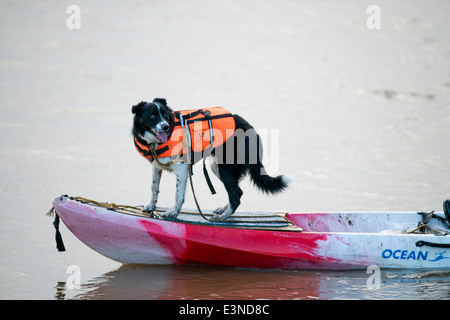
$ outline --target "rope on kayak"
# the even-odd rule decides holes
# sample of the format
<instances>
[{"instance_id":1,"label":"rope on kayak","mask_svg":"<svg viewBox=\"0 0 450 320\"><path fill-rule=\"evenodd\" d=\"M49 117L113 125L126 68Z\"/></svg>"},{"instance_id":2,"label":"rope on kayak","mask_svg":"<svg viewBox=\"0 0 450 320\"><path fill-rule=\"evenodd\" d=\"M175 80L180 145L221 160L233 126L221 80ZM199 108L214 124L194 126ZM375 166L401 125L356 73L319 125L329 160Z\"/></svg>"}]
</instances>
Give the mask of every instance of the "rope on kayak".
<instances>
[{"instance_id":1,"label":"rope on kayak","mask_svg":"<svg viewBox=\"0 0 450 320\"><path fill-rule=\"evenodd\" d=\"M49 211L48 211L46 215L51 217L54 216L54 220L53 224L55 229L55 235L56 247L59 252L63 252L66 251L65 248L61 234L59 230L59 226L60 220L58 215L55 210L53 206L52 207Z\"/></svg>"},{"instance_id":2,"label":"rope on kayak","mask_svg":"<svg viewBox=\"0 0 450 320\"><path fill-rule=\"evenodd\" d=\"M80 202L89 203L98 206L113 210L121 209L122 208L126 208L135 209L139 208L139 206L121 205L120 205L113 203L104 202L100 202L82 197L70 197L71 200L80 201Z\"/></svg>"},{"instance_id":3,"label":"rope on kayak","mask_svg":"<svg viewBox=\"0 0 450 320\"><path fill-rule=\"evenodd\" d=\"M197 200L196 196L192 179L192 164L189 164L189 178L191 187L194 200L198 211L202 218L210 222L213 222L214 220L207 218L203 213L201 209Z\"/></svg>"}]
</instances>

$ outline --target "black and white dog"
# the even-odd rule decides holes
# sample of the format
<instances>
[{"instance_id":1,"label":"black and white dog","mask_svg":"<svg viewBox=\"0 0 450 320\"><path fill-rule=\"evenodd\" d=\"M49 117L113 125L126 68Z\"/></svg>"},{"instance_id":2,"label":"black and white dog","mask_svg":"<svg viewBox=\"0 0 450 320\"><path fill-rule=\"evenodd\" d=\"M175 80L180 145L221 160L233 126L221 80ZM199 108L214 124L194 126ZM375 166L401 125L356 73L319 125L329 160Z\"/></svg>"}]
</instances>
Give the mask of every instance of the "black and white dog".
<instances>
[{"instance_id":1,"label":"black and white dog","mask_svg":"<svg viewBox=\"0 0 450 320\"><path fill-rule=\"evenodd\" d=\"M273 177L267 175L261 161L262 151L258 134L254 133L257 141L256 145L249 143L248 135L241 138L237 135L233 135L221 146L215 149L209 154L211 169L224 185L228 194L229 202L225 207L214 210L213 220L224 220L234 213L240 204L240 199L243 193L237 183L248 173L255 186L265 193L276 194L284 190L292 179L292 176L284 175ZM168 107L165 99L157 98L150 102L141 102L132 107L132 112L134 116L132 134L139 143L156 148L160 144L165 142L170 138L175 122L173 111ZM152 194L150 202L142 210L146 212L153 212L156 208L162 171L166 169L176 174L176 196L175 205L164 213L164 216L173 218L178 215L184 202L185 190L189 172L187 163L181 162L174 162L168 167L160 165L172 161L171 157L158 158L159 164L155 161L150 162L153 166L153 173L151 190ZM254 131L253 127L240 116L233 114L236 132L246 132L250 130ZM230 139L247 139L244 144L234 143L232 149L235 154L226 156L226 152L231 152L227 148ZM223 161L224 158L236 160L238 153L245 153L245 161ZM256 152L256 161L249 161L251 152ZM245 146L243 150L236 150L238 145ZM223 159L218 159L216 155L220 155Z\"/></svg>"}]
</instances>

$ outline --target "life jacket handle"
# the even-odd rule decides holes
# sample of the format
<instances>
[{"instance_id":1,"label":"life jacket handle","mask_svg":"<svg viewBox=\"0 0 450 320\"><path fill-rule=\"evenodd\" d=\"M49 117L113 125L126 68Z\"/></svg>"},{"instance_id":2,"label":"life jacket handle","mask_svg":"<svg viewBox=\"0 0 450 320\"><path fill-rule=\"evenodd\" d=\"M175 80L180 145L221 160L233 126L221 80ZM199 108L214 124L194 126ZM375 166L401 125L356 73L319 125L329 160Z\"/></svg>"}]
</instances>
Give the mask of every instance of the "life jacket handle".
<instances>
[{"instance_id":1,"label":"life jacket handle","mask_svg":"<svg viewBox=\"0 0 450 320\"><path fill-rule=\"evenodd\" d=\"M204 111L203 109L199 109L195 111L187 114L180 114L182 113L178 111L174 111L174 116L178 119L180 120L180 118L186 120L196 116L200 114L203 114L207 120L208 119L211 117L211 114L209 110Z\"/></svg>"}]
</instances>

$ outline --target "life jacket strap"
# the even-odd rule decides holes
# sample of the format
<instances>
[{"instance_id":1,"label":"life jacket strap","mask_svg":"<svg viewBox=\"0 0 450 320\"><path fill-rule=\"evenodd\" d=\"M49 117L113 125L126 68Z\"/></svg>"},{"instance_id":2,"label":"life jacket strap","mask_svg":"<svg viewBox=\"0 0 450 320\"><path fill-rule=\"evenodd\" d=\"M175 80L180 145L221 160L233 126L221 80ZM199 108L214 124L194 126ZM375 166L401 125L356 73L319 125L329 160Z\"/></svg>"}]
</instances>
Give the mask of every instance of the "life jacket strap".
<instances>
[{"instance_id":1,"label":"life jacket strap","mask_svg":"<svg viewBox=\"0 0 450 320\"><path fill-rule=\"evenodd\" d=\"M191 141L190 130L188 121L183 114L180 119L181 126L186 134L185 138L188 144L188 153L190 156L188 159L189 171L191 176L193 173L193 169L191 160L193 155L193 152L191 146ZM208 123L210 135L210 145L202 151L205 153L208 149L212 149L213 143L213 130L212 123L210 119L210 111L201 112L208 117ZM203 172L208 186L212 194L217 194L214 188L206 168L205 157L203 157ZM203 111L198 109L195 113L199 114L198 111ZM199 212L201 211L198 205ZM191 183L192 186L192 180ZM195 193L194 196L195 198Z\"/></svg>"},{"instance_id":2,"label":"life jacket strap","mask_svg":"<svg viewBox=\"0 0 450 320\"><path fill-rule=\"evenodd\" d=\"M208 173L208 172L206 168L205 162L205 158L203 158L203 171L205 178L206 181L209 188L211 192L211 194L216 194L216 192L213 185Z\"/></svg>"}]
</instances>

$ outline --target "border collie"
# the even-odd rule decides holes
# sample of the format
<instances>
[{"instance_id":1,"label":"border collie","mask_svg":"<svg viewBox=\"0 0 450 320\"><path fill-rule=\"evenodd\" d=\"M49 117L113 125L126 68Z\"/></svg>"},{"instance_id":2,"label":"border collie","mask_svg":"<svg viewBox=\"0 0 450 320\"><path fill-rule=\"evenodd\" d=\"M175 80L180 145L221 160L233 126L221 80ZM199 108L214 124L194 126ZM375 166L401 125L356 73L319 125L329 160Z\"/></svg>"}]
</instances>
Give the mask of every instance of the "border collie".
<instances>
[{"instance_id":1,"label":"border collie","mask_svg":"<svg viewBox=\"0 0 450 320\"><path fill-rule=\"evenodd\" d=\"M223 207L214 210L213 220L225 220L238 208L243 192L238 184L243 177L248 174L256 187L267 194L277 194L284 190L292 179L290 175L282 175L275 177L267 175L261 162L262 154L259 136L255 131L257 146L249 144L248 134L244 137L234 134L221 146L214 149L207 155L201 155L209 157L211 169L224 185L228 195L229 203ZM175 119L174 112L168 107L165 99L157 98L150 102L141 102L131 107L134 115L132 134L139 143L156 149L158 145L169 140L174 127ZM178 215L184 202L185 190L189 172L188 163L173 160L169 166L160 165L169 163L175 157L165 157L151 162L153 169L150 203L143 208L143 212L154 212L158 198L160 180L163 170L168 170L176 173L176 198L174 206L163 213L165 217L174 218ZM233 114L236 132L246 132L250 130L254 131L253 127L245 120L237 114ZM234 153L231 157L225 153L231 151L226 148L231 139L235 139L232 149ZM242 158L242 153L246 154L243 161L229 161L229 158L236 160L239 153ZM256 152L256 161L250 161L250 152ZM243 151L235 149L238 145L245 146ZM238 139L246 139L244 143L239 143ZM219 154L224 159L218 159Z\"/></svg>"}]
</instances>

